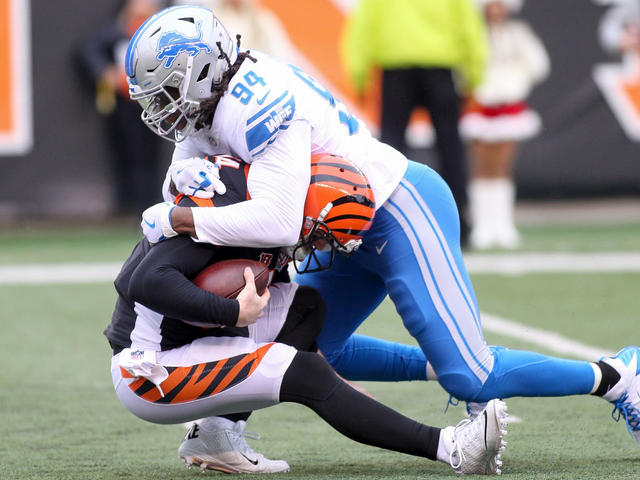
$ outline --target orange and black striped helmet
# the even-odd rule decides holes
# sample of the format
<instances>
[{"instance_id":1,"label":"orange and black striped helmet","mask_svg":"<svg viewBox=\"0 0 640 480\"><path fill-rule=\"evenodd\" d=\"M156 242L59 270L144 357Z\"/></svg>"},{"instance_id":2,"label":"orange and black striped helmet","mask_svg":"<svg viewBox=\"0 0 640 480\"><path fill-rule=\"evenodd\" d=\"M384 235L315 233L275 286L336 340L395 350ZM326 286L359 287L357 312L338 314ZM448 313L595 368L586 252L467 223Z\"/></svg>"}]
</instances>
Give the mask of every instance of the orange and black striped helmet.
<instances>
[{"instance_id":1,"label":"orange and black striped helmet","mask_svg":"<svg viewBox=\"0 0 640 480\"><path fill-rule=\"evenodd\" d=\"M329 264L322 268L310 266L311 259L307 259L305 272L328 268L332 262L334 251L346 256L352 253L362 244L362 236L370 229L375 213L375 204L373 192L366 177L356 165L344 158L328 154L316 154L311 156L311 178L304 209L304 218L300 241L297 246L299 252L315 254L315 249L331 249L331 259Z\"/></svg>"}]
</instances>

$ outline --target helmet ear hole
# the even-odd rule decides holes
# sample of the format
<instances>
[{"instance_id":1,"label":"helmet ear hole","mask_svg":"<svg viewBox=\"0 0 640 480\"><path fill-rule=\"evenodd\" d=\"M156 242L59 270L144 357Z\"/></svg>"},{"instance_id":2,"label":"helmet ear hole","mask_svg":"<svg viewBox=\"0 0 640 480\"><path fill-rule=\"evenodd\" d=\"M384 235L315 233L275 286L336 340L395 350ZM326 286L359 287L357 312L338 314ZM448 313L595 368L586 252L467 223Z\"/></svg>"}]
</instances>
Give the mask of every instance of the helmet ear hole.
<instances>
[{"instance_id":1,"label":"helmet ear hole","mask_svg":"<svg viewBox=\"0 0 640 480\"><path fill-rule=\"evenodd\" d=\"M208 76L209 70L211 64L209 63L207 63L202 69L197 79L198 82L203 80Z\"/></svg>"},{"instance_id":2,"label":"helmet ear hole","mask_svg":"<svg viewBox=\"0 0 640 480\"><path fill-rule=\"evenodd\" d=\"M369 230L375 214L375 203L373 193L367 179L359 168L347 159L326 154L313 154L311 160L311 180L307 193L304 211L305 219L302 230L302 238L308 242L314 242L316 233L321 235L327 246L341 254L348 255L358 247L365 232Z\"/></svg>"},{"instance_id":3,"label":"helmet ear hole","mask_svg":"<svg viewBox=\"0 0 640 480\"><path fill-rule=\"evenodd\" d=\"M165 87L165 88L167 92L174 100L179 98L180 96L179 88L167 86L169 87Z\"/></svg>"}]
</instances>

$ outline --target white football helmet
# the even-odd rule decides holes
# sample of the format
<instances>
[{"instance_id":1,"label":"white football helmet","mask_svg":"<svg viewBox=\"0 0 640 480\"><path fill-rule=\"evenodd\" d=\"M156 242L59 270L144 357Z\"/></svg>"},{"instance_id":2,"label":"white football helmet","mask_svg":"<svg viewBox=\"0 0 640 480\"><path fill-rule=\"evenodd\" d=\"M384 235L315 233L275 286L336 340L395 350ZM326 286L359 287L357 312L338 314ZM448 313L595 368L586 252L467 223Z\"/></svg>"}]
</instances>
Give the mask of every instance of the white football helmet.
<instances>
[{"instance_id":1,"label":"white football helmet","mask_svg":"<svg viewBox=\"0 0 640 480\"><path fill-rule=\"evenodd\" d=\"M145 21L132 37L126 53L125 66L131 99L138 101L143 109L141 117L144 123L159 136L175 142L181 141L193 131L197 118L196 114L201 102L211 96L212 88L221 82L223 74L237 58L237 47L221 22L206 8L194 6L176 6L162 10Z\"/></svg>"}]
</instances>

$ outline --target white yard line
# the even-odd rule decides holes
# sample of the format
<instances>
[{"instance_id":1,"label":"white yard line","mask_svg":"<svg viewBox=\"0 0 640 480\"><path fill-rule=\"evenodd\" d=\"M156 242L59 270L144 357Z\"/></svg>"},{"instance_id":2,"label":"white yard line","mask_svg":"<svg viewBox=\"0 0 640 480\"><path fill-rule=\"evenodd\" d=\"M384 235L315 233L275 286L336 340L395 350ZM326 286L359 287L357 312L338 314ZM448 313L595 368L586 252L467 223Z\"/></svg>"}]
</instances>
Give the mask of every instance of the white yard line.
<instances>
[{"instance_id":1,"label":"white yard line","mask_svg":"<svg viewBox=\"0 0 640 480\"><path fill-rule=\"evenodd\" d=\"M557 333L537 328L483 312L482 315L482 322L483 330L513 338L535 345L542 347L547 350L560 354L592 361L597 360L606 355L611 355L614 353L597 346L591 346L571 339Z\"/></svg>"},{"instance_id":2,"label":"white yard line","mask_svg":"<svg viewBox=\"0 0 640 480\"><path fill-rule=\"evenodd\" d=\"M465 262L470 273L522 274L533 273L587 273L640 272L640 252L603 252L563 253L518 253L496 254L471 254L465 255Z\"/></svg>"},{"instance_id":3,"label":"white yard line","mask_svg":"<svg viewBox=\"0 0 640 480\"><path fill-rule=\"evenodd\" d=\"M481 254L473 253L464 255L469 273L490 273L510 275L516 275L532 273L595 273L640 272L640 251L628 252L568 253L527 253ZM110 282L114 280L121 267L121 263L104 262L98 263L23 264L0 266L0 285L58 284L65 283L89 283Z\"/></svg>"},{"instance_id":4,"label":"white yard line","mask_svg":"<svg viewBox=\"0 0 640 480\"><path fill-rule=\"evenodd\" d=\"M0 285L70 284L113 282L121 267L121 263L65 263L63 264L28 264L0 266Z\"/></svg>"},{"instance_id":5,"label":"white yard line","mask_svg":"<svg viewBox=\"0 0 640 480\"><path fill-rule=\"evenodd\" d=\"M471 273L521 274L535 272L640 272L640 252L635 253L543 254L466 255L466 259ZM120 263L98 263L30 264L0 266L0 285L79 284L113 282L120 269ZM584 359L593 360L612 353L599 347L587 345L573 340L556 333L540 329L489 314L482 313L483 328L487 331L518 339L556 353Z\"/></svg>"}]
</instances>

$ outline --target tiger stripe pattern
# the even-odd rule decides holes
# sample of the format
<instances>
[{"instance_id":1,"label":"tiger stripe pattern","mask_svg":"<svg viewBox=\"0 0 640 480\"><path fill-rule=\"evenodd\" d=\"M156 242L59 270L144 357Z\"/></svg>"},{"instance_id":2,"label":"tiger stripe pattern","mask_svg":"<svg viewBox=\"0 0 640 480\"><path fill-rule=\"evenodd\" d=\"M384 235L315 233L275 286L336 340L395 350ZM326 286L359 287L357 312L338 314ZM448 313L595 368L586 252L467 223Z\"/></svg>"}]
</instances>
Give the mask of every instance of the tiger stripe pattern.
<instances>
[{"instance_id":1,"label":"tiger stripe pattern","mask_svg":"<svg viewBox=\"0 0 640 480\"><path fill-rule=\"evenodd\" d=\"M165 393L163 397L155 384L145 378L138 378L129 384L129 388L138 396L147 401L158 404L179 404L213 396L230 388L248 378L255 370L274 343L272 342L261 347L251 353L238 355L230 358L183 367L166 367L169 374L168 378L161 383L160 387ZM121 366L121 371L123 378L132 377Z\"/></svg>"},{"instance_id":2,"label":"tiger stripe pattern","mask_svg":"<svg viewBox=\"0 0 640 480\"><path fill-rule=\"evenodd\" d=\"M316 189L318 202L321 210L324 205L332 204L331 211L323 221L336 235L344 233L346 240L354 236L360 236L370 228L375 212L375 202L373 198L373 193L366 177L357 166L343 158L327 154L312 155L311 172L311 183Z\"/></svg>"}]
</instances>

